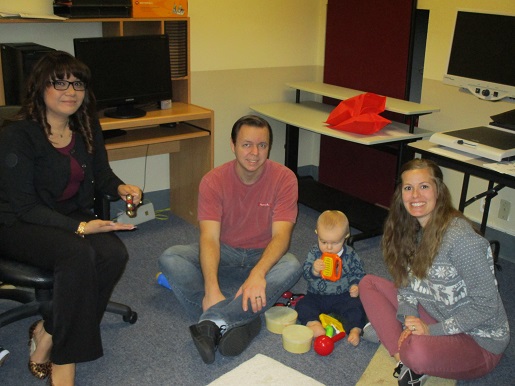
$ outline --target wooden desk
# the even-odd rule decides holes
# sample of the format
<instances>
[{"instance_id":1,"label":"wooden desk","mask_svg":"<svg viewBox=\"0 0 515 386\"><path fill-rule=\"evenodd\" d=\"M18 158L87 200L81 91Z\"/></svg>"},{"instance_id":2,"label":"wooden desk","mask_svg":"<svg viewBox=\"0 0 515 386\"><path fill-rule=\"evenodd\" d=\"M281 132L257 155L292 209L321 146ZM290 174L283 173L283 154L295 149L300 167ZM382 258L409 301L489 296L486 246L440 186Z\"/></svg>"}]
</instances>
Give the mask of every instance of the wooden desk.
<instances>
[{"instance_id":1,"label":"wooden desk","mask_svg":"<svg viewBox=\"0 0 515 386\"><path fill-rule=\"evenodd\" d=\"M103 130L122 129L126 131L125 135L108 139L105 141L109 159L111 161L162 154L169 154L170 170L170 198L171 212L193 224L197 224L197 212L198 186L203 175L213 168L214 114L212 110L189 104L177 102L173 102L172 109L147 111L146 117L131 119L117 119L101 117L100 121ZM175 127L165 126L176 123Z\"/></svg>"},{"instance_id":2,"label":"wooden desk","mask_svg":"<svg viewBox=\"0 0 515 386\"><path fill-rule=\"evenodd\" d=\"M429 136L431 132L414 127L415 119L411 119L409 125L397 122L393 122L375 134L369 135L362 135L340 131L328 128L325 122L329 114L336 106L310 101L301 102L299 92L303 91L333 98L340 100L344 100L363 93L362 91L316 82L295 82L286 84L296 90L296 103L289 102L253 105L249 107L256 112L286 124L285 164L297 174L298 160L299 128L305 130L368 146L377 146L394 143L400 145L396 151L397 159L397 171L407 158L404 153L405 145L410 142ZM319 183L309 178L299 178L299 202L320 211L328 209L339 209L346 213L353 228L363 232L350 238L350 244L358 240L381 234L384 220L388 211L385 208L371 204ZM422 114L440 111L435 107L391 98L387 98L386 104L387 110L403 114L415 118Z\"/></svg>"},{"instance_id":3,"label":"wooden desk","mask_svg":"<svg viewBox=\"0 0 515 386\"><path fill-rule=\"evenodd\" d=\"M409 143L409 147L424 158L430 159L434 161L440 166L459 171L463 173L464 175L460 197L459 210L463 212L465 207L481 198L485 197L485 204L480 231L485 234L491 199L496 196L498 191L506 186L515 189L515 176L501 173L483 166L486 163L493 163L493 161L488 159L479 157L477 158L467 158L460 152L438 145L427 140ZM488 190L469 199L467 199L469 181L471 175L488 181Z\"/></svg>"},{"instance_id":4,"label":"wooden desk","mask_svg":"<svg viewBox=\"0 0 515 386\"><path fill-rule=\"evenodd\" d=\"M98 25L103 37L165 34L169 37L173 98L172 109L147 111L146 117L131 119L117 119L101 117L100 121L103 131L121 129L126 131L125 135L105 140L110 161L161 154L169 154L170 170L170 203L172 212L193 224L197 224L197 208L198 186L203 175L213 168L214 114L212 110L190 104L190 36L189 29L190 21L188 17L139 19L141 18L74 18L63 20L33 19L0 19L0 24L5 32L2 37L3 41L16 41L18 29L27 27L33 29L34 43L45 44L39 38L44 37L48 38L56 33L53 27L65 28L69 35L70 42L75 37L79 37L75 32L77 24ZM5 104L4 87L0 64L0 105ZM51 47L59 50L63 47ZM176 124L174 128L170 124Z\"/></svg>"}]
</instances>

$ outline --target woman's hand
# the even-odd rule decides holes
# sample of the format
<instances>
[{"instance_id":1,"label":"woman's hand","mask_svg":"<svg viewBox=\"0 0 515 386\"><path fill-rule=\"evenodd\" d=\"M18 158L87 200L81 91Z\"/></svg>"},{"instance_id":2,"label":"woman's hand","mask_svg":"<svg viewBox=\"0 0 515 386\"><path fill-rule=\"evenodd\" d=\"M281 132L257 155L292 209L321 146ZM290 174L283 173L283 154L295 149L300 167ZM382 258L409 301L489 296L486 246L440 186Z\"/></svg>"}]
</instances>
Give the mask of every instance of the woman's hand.
<instances>
[{"instance_id":1,"label":"woman's hand","mask_svg":"<svg viewBox=\"0 0 515 386\"><path fill-rule=\"evenodd\" d=\"M403 343L406 339L408 337L412 334L412 331L407 328L405 328L402 332L398 340L398 350L399 352Z\"/></svg>"},{"instance_id":2,"label":"woman's hand","mask_svg":"<svg viewBox=\"0 0 515 386\"><path fill-rule=\"evenodd\" d=\"M414 316L405 316L405 328L402 332L399 338L398 343L399 351L402 344L408 336L413 335L429 335L429 328L427 324L419 318Z\"/></svg>"},{"instance_id":3,"label":"woman's hand","mask_svg":"<svg viewBox=\"0 0 515 386\"><path fill-rule=\"evenodd\" d=\"M142 192L140 188L134 185L130 185L124 184L126 185L119 185L118 188L118 193L122 199L122 200L126 201L126 197L128 194L132 195L134 205L137 206L141 203L142 197Z\"/></svg>"},{"instance_id":4,"label":"woman's hand","mask_svg":"<svg viewBox=\"0 0 515 386\"><path fill-rule=\"evenodd\" d=\"M429 328L427 324L419 318L414 316L406 316L405 319L405 323L406 329L408 329L415 335L429 335Z\"/></svg>"},{"instance_id":5,"label":"woman's hand","mask_svg":"<svg viewBox=\"0 0 515 386\"><path fill-rule=\"evenodd\" d=\"M84 230L84 235L90 234L103 233L115 231L126 230L132 230L136 228L136 226L132 224L128 224L115 222L107 220L94 219L86 223Z\"/></svg>"}]
</instances>

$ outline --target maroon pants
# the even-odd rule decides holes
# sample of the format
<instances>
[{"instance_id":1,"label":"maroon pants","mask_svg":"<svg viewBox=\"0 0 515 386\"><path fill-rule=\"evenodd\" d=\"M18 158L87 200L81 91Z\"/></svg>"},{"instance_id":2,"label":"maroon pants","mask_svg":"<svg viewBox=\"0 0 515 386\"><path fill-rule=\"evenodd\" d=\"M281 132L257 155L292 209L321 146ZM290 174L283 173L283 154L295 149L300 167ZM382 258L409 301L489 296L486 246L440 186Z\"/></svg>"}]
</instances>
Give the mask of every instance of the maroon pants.
<instances>
[{"instance_id":1,"label":"maroon pants","mask_svg":"<svg viewBox=\"0 0 515 386\"><path fill-rule=\"evenodd\" d=\"M397 318L398 301L397 296L397 289L391 281L372 275L366 275L359 284L360 297L366 313L380 340L391 355L399 353L401 361L416 373L451 379L471 379L481 377L493 370L501 358L503 354L496 355L482 348L467 334L446 335L440 336L418 335L410 335L404 342L399 351L398 346L398 340L404 326ZM427 324L432 324L437 322L419 305L419 317Z\"/></svg>"}]
</instances>

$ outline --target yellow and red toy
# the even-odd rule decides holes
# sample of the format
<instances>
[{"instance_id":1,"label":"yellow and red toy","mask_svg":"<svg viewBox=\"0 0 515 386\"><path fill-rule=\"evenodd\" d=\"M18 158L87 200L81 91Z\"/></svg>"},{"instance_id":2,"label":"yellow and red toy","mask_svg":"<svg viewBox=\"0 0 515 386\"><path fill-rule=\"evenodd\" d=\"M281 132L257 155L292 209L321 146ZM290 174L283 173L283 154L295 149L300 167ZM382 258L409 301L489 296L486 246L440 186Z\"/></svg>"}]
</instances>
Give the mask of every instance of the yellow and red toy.
<instances>
[{"instance_id":1,"label":"yellow and red toy","mask_svg":"<svg viewBox=\"0 0 515 386\"><path fill-rule=\"evenodd\" d=\"M341 278L342 270L342 260L337 254L324 252L320 258L324 261L325 267L321 272L321 278L332 281L336 281Z\"/></svg>"},{"instance_id":2,"label":"yellow and red toy","mask_svg":"<svg viewBox=\"0 0 515 386\"><path fill-rule=\"evenodd\" d=\"M326 331L326 335L322 335L317 337L314 342L314 349L319 355L324 356L331 354L334 349L334 344L345 337L346 333L344 329L342 324L336 319L326 314L320 314L319 318L322 324Z\"/></svg>"}]
</instances>

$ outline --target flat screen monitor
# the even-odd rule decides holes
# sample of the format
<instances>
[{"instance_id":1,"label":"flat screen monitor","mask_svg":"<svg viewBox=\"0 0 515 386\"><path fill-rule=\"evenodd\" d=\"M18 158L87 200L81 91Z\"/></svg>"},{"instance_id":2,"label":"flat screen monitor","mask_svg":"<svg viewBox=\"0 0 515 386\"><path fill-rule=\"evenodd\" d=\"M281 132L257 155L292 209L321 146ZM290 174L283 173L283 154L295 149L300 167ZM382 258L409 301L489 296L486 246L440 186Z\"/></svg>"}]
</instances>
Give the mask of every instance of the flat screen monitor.
<instances>
[{"instance_id":1,"label":"flat screen monitor","mask_svg":"<svg viewBox=\"0 0 515 386\"><path fill-rule=\"evenodd\" d=\"M443 79L444 83L467 89L477 97L486 100L499 100L505 98L515 98L515 15L503 15L462 11L458 10L446 74Z\"/></svg>"},{"instance_id":2,"label":"flat screen monitor","mask_svg":"<svg viewBox=\"0 0 515 386\"><path fill-rule=\"evenodd\" d=\"M139 35L135 36L88 38L74 38L74 46L75 56L90 68L92 75L92 82L91 86L97 101L97 108L102 109L107 108L103 115L115 118L127 119L145 116L145 111L135 105L156 102L172 99L172 87L168 35Z\"/></svg>"}]
</instances>

